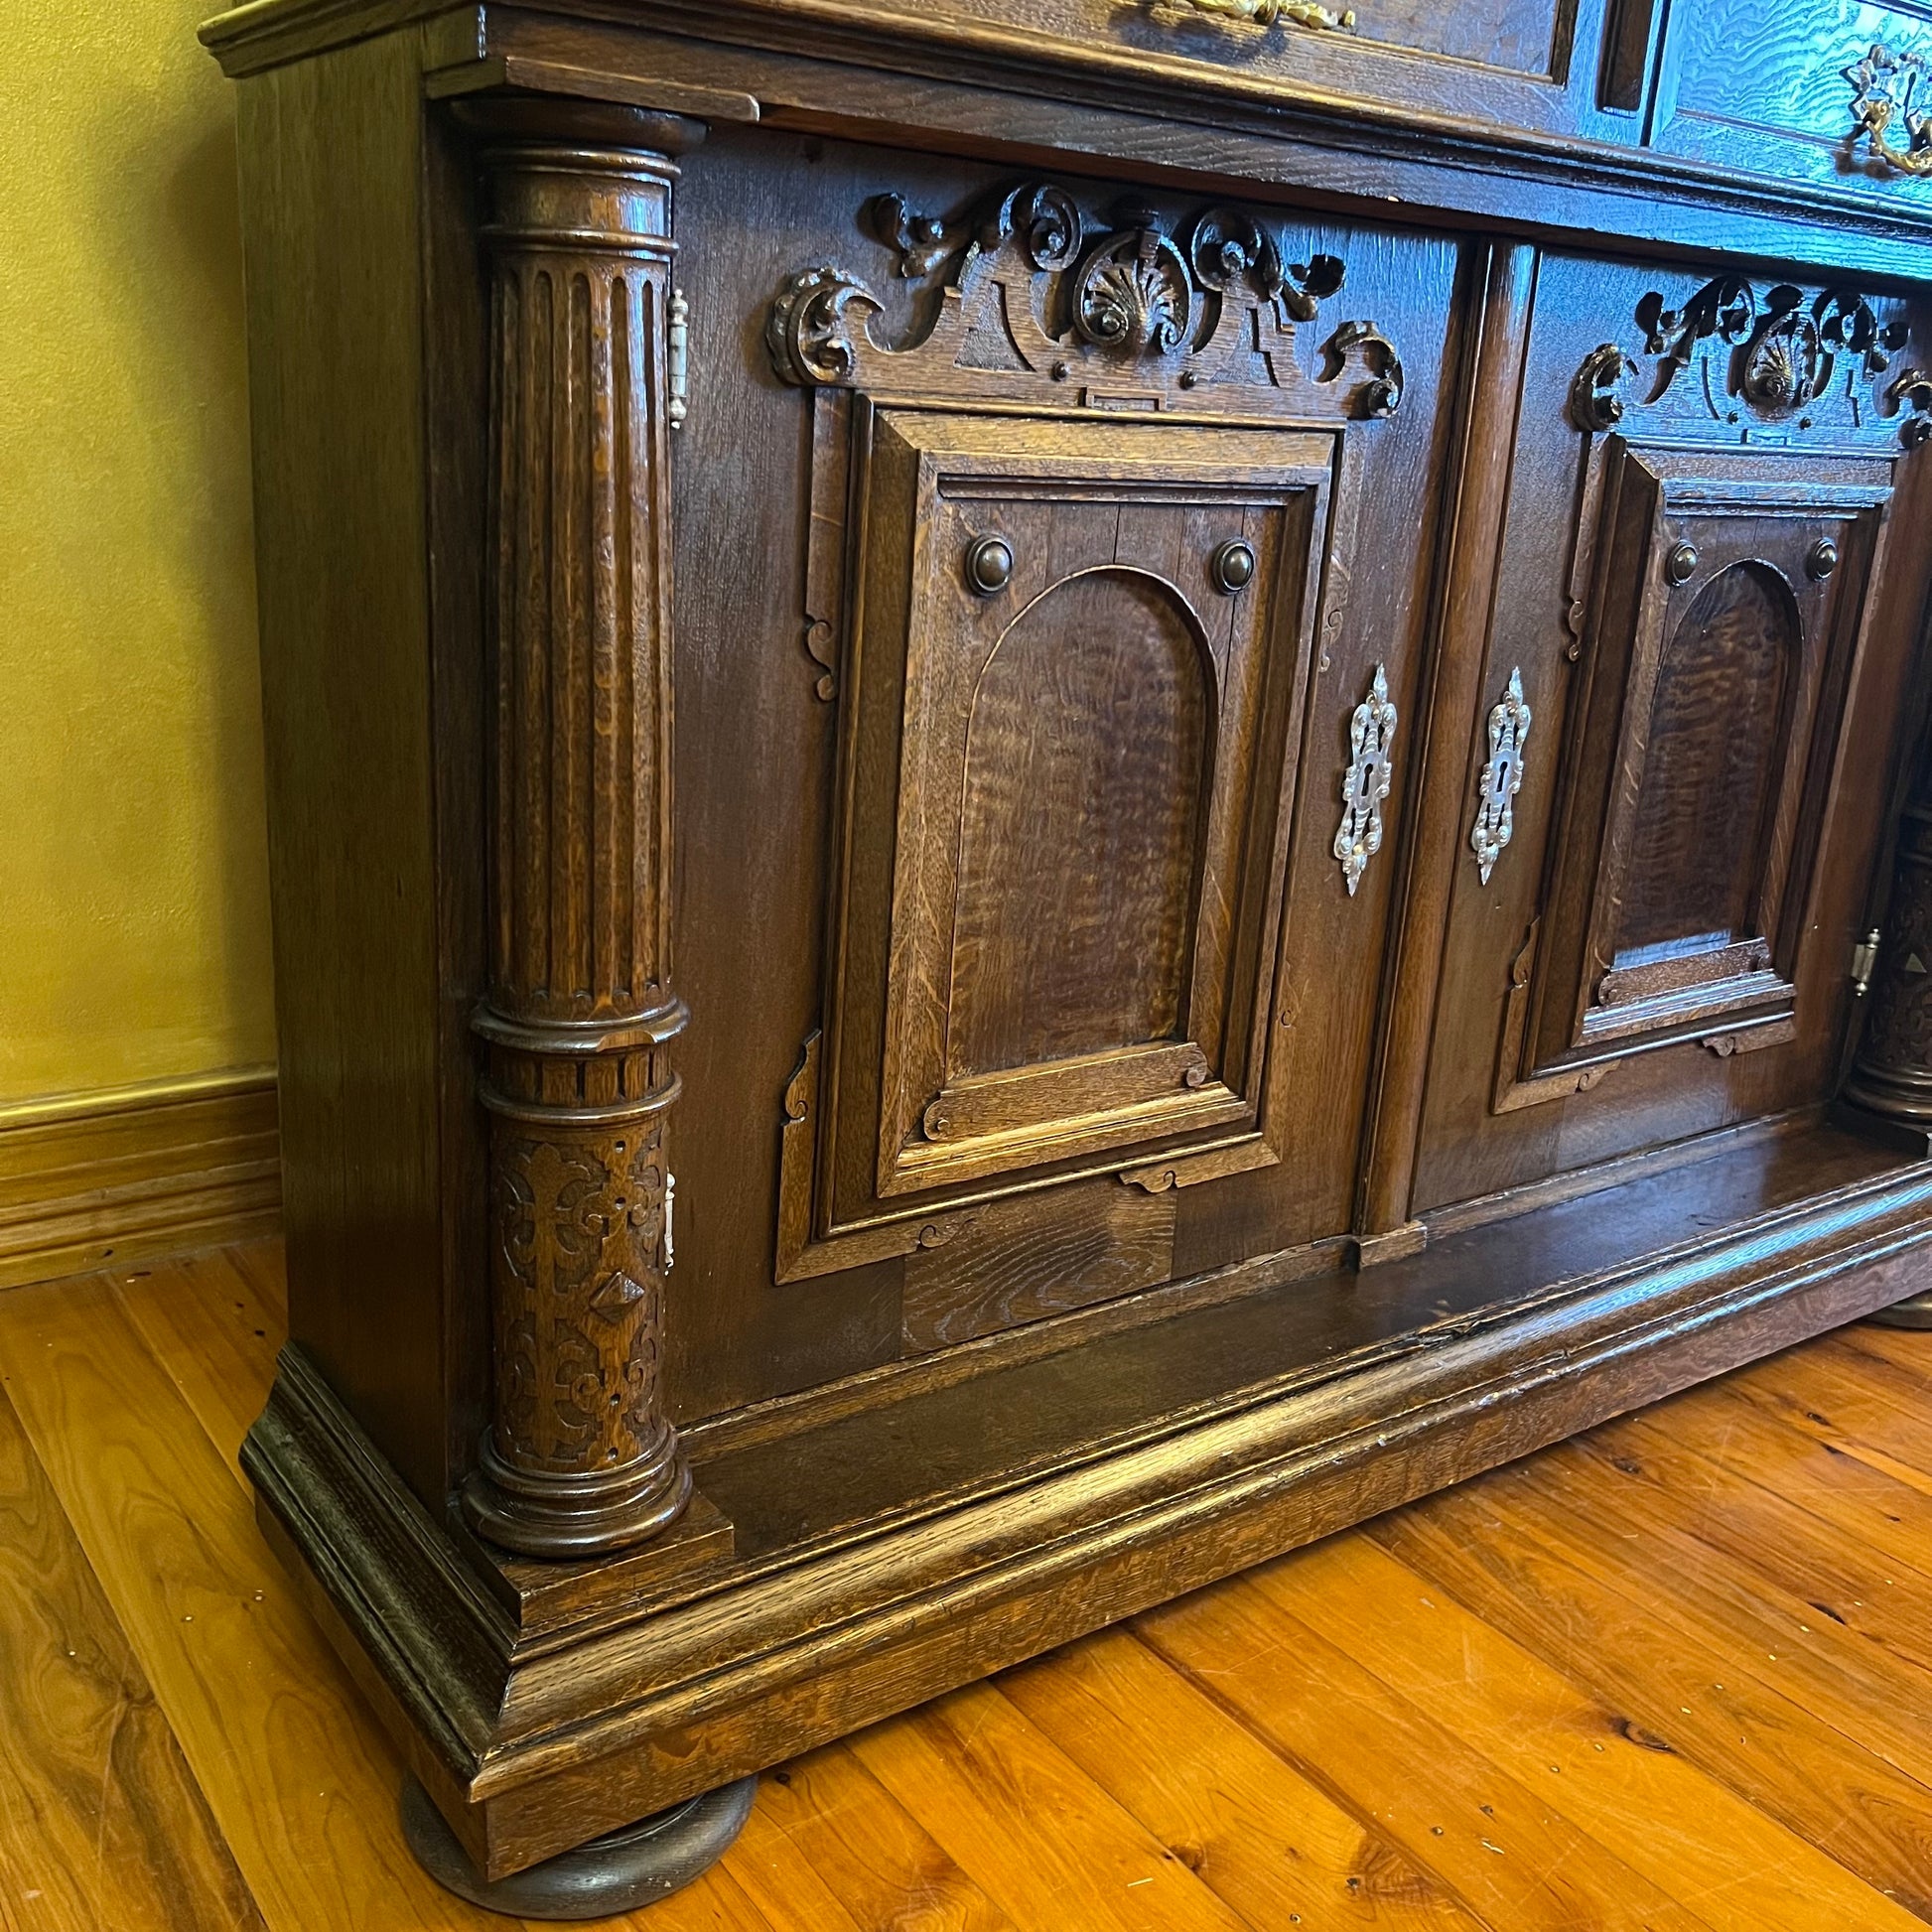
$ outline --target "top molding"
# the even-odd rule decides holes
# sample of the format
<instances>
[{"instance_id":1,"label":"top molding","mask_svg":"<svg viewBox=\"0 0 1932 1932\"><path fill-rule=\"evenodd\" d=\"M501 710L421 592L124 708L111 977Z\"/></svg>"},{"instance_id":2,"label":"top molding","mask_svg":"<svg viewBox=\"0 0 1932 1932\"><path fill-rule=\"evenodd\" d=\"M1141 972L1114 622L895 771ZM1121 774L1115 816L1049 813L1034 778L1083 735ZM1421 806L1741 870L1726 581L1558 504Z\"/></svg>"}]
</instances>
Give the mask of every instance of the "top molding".
<instances>
[{"instance_id":1,"label":"top molding","mask_svg":"<svg viewBox=\"0 0 1932 1932\"><path fill-rule=\"evenodd\" d=\"M1569 230L1621 241L1915 282L1927 280L1925 241L1932 228L1932 190L1876 201L1868 181L1841 188L1754 176L1634 145L1635 124L1577 106L1587 128L1631 133L1628 142L1533 123L1559 92L1552 83L1377 46L1341 34L1281 28L1267 67L1198 58L1199 41L1177 40L1178 52L1027 29L981 17L897 10L871 0L549 0L547 5L445 4L440 0L252 0L205 24L200 36L231 76L246 76L378 35L410 36L431 94L527 85L514 65L571 75L586 96L652 105L654 94L708 90L739 104L710 117L899 145L959 147L999 160L1058 151L1088 170L1126 165L1264 201L1273 196L1358 213L1534 235ZM1377 98L1364 91L1372 68L1392 82L1415 80L1413 99Z\"/></svg>"}]
</instances>

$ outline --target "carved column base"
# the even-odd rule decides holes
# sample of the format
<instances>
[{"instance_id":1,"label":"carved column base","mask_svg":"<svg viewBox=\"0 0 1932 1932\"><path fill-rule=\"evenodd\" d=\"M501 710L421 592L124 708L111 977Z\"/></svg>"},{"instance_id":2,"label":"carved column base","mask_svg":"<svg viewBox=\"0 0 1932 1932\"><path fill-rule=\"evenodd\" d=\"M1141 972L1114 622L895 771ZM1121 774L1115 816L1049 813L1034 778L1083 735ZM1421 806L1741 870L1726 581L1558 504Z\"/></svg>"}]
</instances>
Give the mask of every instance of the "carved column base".
<instances>
[{"instance_id":1,"label":"carved column base","mask_svg":"<svg viewBox=\"0 0 1932 1932\"><path fill-rule=\"evenodd\" d=\"M403 1829L413 1855L437 1881L461 1897L487 1910L525 1919L576 1921L614 1917L659 1900L696 1879L725 1854L748 1820L756 1795L758 1778L748 1777L675 1806L497 1881L484 1878L417 1779L405 1774L400 1806Z\"/></svg>"},{"instance_id":2,"label":"carved column base","mask_svg":"<svg viewBox=\"0 0 1932 1932\"><path fill-rule=\"evenodd\" d=\"M667 1439L662 1458L647 1464L628 1464L606 1475L556 1474L514 1467L497 1453L491 1434L484 1432L477 1466L464 1483L461 1500L465 1518L476 1532L497 1546L522 1555L561 1560L617 1552L647 1540L678 1517L691 1496L692 1478L673 1439Z\"/></svg>"}]
</instances>

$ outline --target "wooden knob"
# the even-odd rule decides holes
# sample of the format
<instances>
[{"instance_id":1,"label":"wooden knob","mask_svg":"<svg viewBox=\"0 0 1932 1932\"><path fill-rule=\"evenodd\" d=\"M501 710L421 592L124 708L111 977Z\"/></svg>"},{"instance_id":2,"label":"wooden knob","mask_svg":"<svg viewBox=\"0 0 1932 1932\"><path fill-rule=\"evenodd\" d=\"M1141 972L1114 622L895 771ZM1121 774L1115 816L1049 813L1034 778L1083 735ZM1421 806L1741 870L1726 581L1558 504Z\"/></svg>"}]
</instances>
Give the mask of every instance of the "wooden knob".
<instances>
[{"instance_id":1,"label":"wooden knob","mask_svg":"<svg viewBox=\"0 0 1932 1932\"><path fill-rule=\"evenodd\" d=\"M1223 543L1214 551L1210 564L1210 577L1217 589L1228 596L1238 594L1253 580L1257 558L1252 545L1243 540L1235 539Z\"/></svg>"},{"instance_id":2,"label":"wooden knob","mask_svg":"<svg viewBox=\"0 0 1932 1932\"><path fill-rule=\"evenodd\" d=\"M1005 589L1011 580L1014 564L1013 552L1007 541L1000 536L984 536L974 541L966 552L966 574L970 588L979 596L990 597Z\"/></svg>"}]
</instances>

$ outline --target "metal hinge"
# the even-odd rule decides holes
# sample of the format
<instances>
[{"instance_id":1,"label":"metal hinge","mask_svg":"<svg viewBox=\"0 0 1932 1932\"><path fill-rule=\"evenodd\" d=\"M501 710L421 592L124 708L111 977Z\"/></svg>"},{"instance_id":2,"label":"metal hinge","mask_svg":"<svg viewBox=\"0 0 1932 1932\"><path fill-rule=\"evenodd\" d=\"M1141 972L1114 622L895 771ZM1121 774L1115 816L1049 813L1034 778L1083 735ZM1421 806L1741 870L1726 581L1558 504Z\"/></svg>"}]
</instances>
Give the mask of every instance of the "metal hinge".
<instances>
[{"instance_id":1,"label":"metal hinge","mask_svg":"<svg viewBox=\"0 0 1932 1932\"><path fill-rule=\"evenodd\" d=\"M669 298L667 317L667 365L668 421L671 431L680 430L684 425L687 412L689 385L688 359L689 304L682 290L673 288Z\"/></svg>"},{"instance_id":2,"label":"metal hinge","mask_svg":"<svg viewBox=\"0 0 1932 1932\"><path fill-rule=\"evenodd\" d=\"M1881 932L1875 928L1868 931L1853 949L1851 967L1853 989L1855 998L1863 998L1867 992L1876 965L1881 938Z\"/></svg>"}]
</instances>

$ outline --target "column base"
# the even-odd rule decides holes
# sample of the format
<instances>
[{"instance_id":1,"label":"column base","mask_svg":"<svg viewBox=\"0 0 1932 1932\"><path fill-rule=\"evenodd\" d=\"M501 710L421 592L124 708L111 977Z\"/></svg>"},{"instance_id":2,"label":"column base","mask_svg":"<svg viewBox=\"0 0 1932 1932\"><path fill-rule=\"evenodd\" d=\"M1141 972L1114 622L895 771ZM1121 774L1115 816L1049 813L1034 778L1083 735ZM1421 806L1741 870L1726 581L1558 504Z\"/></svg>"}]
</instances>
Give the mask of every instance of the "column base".
<instances>
[{"instance_id":1,"label":"column base","mask_svg":"<svg viewBox=\"0 0 1932 1932\"><path fill-rule=\"evenodd\" d=\"M756 1797L758 1777L748 1777L683 1802L496 1881L485 1879L418 1780L406 1773L400 1797L401 1823L411 1851L430 1875L452 1892L484 1909L529 1920L580 1921L620 1916L667 1896L696 1879L725 1854L745 1825Z\"/></svg>"},{"instance_id":2,"label":"column base","mask_svg":"<svg viewBox=\"0 0 1932 1932\"><path fill-rule=\"evenodd\" d=\"M522 1556L561 1561L600 1557L644 1544L674 1522L685 1509L693 1489L690 1472L667 1427L660 1451L643 1462L605 1473L558 1475L515 1469L497 1453L491 1433L485 1430L476 1466L459 1492L462 1511L471 1529L491 1543Z\"/></svg>"},{"instance_id":3,"label":"column base","mask_svg":"<svg viewBox=\"0 0 1932 1932\"><path fill-rule=\"evenodd\" d=\"M1832 1104L1827 1115L1832 1125L1915 1159L1932 1158L1932 1116L1925 1116L1921 1107L1905 1113L1895 1103L1895 1099L1860 1086L1857 1068L1842 1097Z\"/></svg>"}]
</instances>

